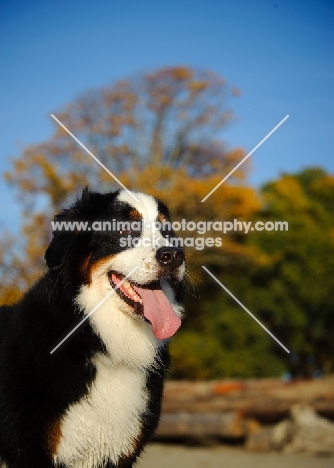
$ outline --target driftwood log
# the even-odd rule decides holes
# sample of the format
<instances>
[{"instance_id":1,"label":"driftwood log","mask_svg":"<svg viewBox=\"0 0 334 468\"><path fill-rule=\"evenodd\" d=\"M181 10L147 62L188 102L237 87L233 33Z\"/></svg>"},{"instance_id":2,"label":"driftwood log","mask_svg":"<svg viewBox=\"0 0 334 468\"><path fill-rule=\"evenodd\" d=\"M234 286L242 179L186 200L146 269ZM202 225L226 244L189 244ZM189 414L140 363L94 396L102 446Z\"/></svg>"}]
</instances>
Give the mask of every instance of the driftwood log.
<instances>
[{"instance_id":1,"label":"driftwood log","mask_svg":"<svg viewBox=\"0 0 334 468\"><path fill-rule=\"evenodd\" d=\"M229 421L233 421L234 427L238 427L237 421L241 418L253 418L262 423L267 424L276 423L289 416L290 410L296 403L311 405L321 415L334 420L334 376L316 380L304 380L288 382L277 379L214 381L203 382L171 381L166 382L162 409L163 415L175 415L184 413L191 414L228 414ZM166 424L171 424L171 419L165 418Z\"/></svg>"},{"instance_id":2,"label":"driftwood log","mask_svg":"<svg viewBox=\"0 0 334 468\"><path fill-rule=\"evenodd\" d=\"M287 382L277 379L218 381L201 382L167 381L165 387L162 409L162 415L156 435L157 439L208 439L215 438L247 440L248 447L255 450L273 448L279 449L279 445L285 446L291 441L292 421L290 416L291 410L297 404L314 408L314 413L334 420L334 376L317 380ZM282 433L280 441L270 443L271 432L267 425L272 425L280 422L281 426L276 430ZM293 428L297 427L295 422Z\"/></svg>"},{"instance_id":3,"label":"driftwood log","mask_svg":"<svg viewBox=\"0 0 334 468\"><path fill-rule=\"evenodd\" d=\"M215 413L185 413L163 414L157 431L155 437L159 439L171 439L175 438L190 439L206 439L211 437L216 438L240 438L245 436L245 425L244 420L238 412L226 412L221 414Z\"/></svg>"}]
</instances>

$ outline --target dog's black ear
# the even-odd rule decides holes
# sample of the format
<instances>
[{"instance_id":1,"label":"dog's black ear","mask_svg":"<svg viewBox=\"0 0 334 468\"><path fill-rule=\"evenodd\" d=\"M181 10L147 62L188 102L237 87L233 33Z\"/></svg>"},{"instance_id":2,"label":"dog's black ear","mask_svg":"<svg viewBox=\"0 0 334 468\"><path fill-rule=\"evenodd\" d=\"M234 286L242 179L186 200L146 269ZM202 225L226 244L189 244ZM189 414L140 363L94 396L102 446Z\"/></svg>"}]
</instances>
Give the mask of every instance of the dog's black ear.
<instances>
[{"instance_id":1,"label":"dog's black ear","mask_svg":"<svg viewBox=\"0 0 334 468\"><path fill-rule=\"evenodd\" d=\"M119 191L102 194L98 192L90 191L86 186L82 192L81 197L76 200L69 208L61 210L59 214L55 216L54 223L58 223L58 229L53 231L53 238L45 254L46 263L49 269L55 269L60 267L63 263L67 261L73 247L77 249L82 247L88 241L93 232L86 232L79 229L77 231L72 223L72 230L59 229L61 222L93 222L98 214L107 212Z\"/></svg>"},{"instance_id":2,"label":"dog's black ear","mask_svg":"<svg viewBox=\"0 0 334 468\"><path fill-rule=\"evenodd\" d=\"M48 269L58 269L66 258L77 233L77 230L66 230L59 229L60 223L65 222L77 221L80 217L80 213L85 210L81 209L88 204L92 192L86 186L82 192L81 197L76 200L70 208L60 210L62 211L54 217L54 229L58 224L58 229L54 230L52 235L52 239L45 253L45 259Z\"/></svg>"},{"instance_id":3,"label":"dog's black ear","mask_svg":"<svg viewBox=\"0 0 334 468\"><path fill-rule=\"evenodd\" d=\"M48 269L55 269L61 266L63 262L67 255L68 250L70 246L75 235L75 232L71 232L53 231L53 237L45 253L45 259ZM54 216L54 222L66 220L60 215Z\"/></svg>"}]
</instances>

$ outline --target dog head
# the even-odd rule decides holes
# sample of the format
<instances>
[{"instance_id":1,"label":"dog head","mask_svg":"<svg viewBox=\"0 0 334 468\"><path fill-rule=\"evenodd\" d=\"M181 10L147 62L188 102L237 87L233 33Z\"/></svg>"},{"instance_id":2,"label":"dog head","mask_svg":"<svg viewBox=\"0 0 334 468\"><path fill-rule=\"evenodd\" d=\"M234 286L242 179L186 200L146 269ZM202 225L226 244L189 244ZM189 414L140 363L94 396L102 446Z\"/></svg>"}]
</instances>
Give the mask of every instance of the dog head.
<instances>
[{"instance_id":1,"label":"dog head","mask_svg":"<svg viewBox=\"0 0 334 468\"><path fill-rule=\"evenodd\" d=\"M82 313L87 315L96 309L89 319L92 325L106 344L112 346L111 330L117 328L126 334L126 327L135 341L134 330L143 332L151 342L168 339L180 327L182 310L176 299L182 283L185 270L185 258L183 250L177 243L177 239L170 226L169 212L165 205L156 199L143 193L134 193L136 200L128 192L124 191L102 194L85 189L82 196L69 208L64 210L55 217L53 237L45 256L47 265L57 284L56 290L66 299L77 305Z\"/></svg>"}]
</instances>

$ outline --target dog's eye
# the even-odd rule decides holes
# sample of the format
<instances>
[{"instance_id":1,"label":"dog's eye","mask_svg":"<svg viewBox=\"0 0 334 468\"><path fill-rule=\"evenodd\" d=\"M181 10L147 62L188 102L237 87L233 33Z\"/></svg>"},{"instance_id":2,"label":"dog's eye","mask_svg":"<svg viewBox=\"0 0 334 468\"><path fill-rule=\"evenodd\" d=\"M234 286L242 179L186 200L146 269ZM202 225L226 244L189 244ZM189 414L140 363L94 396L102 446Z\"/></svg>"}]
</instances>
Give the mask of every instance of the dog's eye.
<instances>
[{"instance_id":1,"label":"dog's eye","mask_svg":"<svg viewBox=\"0 0 334 468\"><path fill-rule=\"evenodd\" d=\"M126 235L126 236L131 234L132 232L133 231L129 230L124 229L124 230L119 231L121 235Z\"/></svg>"}]
</instances>

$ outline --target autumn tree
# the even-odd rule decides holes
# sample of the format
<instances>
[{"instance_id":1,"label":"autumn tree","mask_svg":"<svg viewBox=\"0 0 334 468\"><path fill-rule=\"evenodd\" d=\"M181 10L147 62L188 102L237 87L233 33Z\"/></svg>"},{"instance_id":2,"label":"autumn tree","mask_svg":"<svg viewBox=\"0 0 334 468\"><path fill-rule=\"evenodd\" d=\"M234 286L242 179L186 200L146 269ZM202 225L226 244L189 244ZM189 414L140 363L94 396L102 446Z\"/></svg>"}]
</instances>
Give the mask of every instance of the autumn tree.
<instances>
[{"instance_id":1,"label":"autumn tree","mask_svg":"<svg viewBox=\"0 0 334 468\"><path fill-rule=\"evenodd\" d=\"M255 192L250 188L238 184L245 176L246 165L235 172L227 182L204 203L199 202L244 156L241 149L227 151L221 140L222 130L231 117L227 100L238 92L228 87L224 80L213 72L182 67L171 67L117 82L111 86L87 92L54 115L110 170L130 189L144 191L164 199L174 216L194 220L209 220L247 216L260 206ZM101 191L108 191L119 188L109 174L95 162L61 126L54 122L54 132L47 141L28 147L18 156L12 159L12 169L5 175L9 184L16 189L23 209L21 243L16 245L13 256L3 257L5 269L11 268L11 279L2 290L2 302L15 299L16 295L39 276L44 267L43 253L50 238L50 221L55 213L79 194L84 186ZM188 256L189 263L200 264L203 260L221 264L232 262L244 255L252 258L252 249L241 245L230 236L225 236L223 246L218 252L214 249L206 249L201 252L190 249Z\"/></svg>"}]
</instances>

